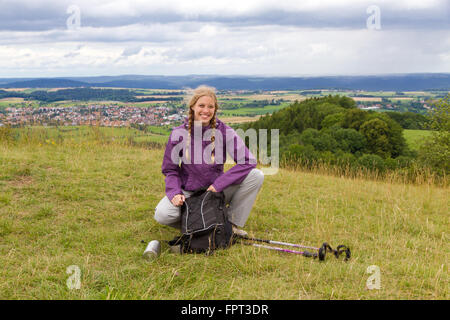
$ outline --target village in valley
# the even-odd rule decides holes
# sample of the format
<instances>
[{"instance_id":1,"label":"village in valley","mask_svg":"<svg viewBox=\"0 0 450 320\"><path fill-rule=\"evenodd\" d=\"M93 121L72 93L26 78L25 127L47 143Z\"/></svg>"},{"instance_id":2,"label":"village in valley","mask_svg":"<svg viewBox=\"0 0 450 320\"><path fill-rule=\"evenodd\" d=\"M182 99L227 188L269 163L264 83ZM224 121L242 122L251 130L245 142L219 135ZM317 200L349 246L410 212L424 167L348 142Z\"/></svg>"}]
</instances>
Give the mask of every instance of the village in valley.
<instances>
[{"instance_id":1,"label":"village in valley","mask_svg":"<svg viewBox=\"0 0 450 320\"><path fill-rule=\"evenodd\" d=\"M159 126L174 125L181 122L186 115L186 104L179 100L180 92L167 92L165 96L157 95L153 97L153 92L139 98L162 99L158 101L139 102L127 101L64 101L47 103L19 98L6 98L0 99L0 126L7 126L18 127L31 125L48 126L66 126L97 125L107 127L150 126ZM356 90L281 90L275 91L253 90L222 90L218 92L219 104L219 116L249 121L265 114L271 114L297 101L330 95L344 95L353 98L358 108L363 110L412 112L425 114L433 100L446 92L388 92L384 91L372 92ZM169 101L168 99L178 99L178 101Z\"/></svg>"},{"instance_id":2,"label":"village in valley","mask_svg":"<svg viewBox=\"0 0 450 320\"><path fill-rule=\"evenodd\" d=\"M172 108L164 106L147 107L125 106L94 104L86 106L62 107L41 107L37 108L29 107L20 108L10 107L5 109L6 113L0 113L0 123L7 124L12 126L35 125L57 125L62 126L97 125L109 127L119 127L130 126L134 124L141 125L168 125L173 122L181 121L184 116L184 112L174 112Z\"/></svg>"}]
</instances>

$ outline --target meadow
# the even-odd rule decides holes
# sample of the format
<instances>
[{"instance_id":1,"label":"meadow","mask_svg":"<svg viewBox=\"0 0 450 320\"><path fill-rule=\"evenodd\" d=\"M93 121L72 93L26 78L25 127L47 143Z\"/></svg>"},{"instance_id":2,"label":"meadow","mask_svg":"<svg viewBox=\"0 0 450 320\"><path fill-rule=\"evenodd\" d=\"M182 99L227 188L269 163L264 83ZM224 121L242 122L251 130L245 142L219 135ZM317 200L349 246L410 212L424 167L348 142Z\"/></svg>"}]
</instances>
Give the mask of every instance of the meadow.
<instances>
[{"instance_id":1,"label":"meadow","mask_svg":"<svg viewBox=\"0 0 450 320\"><path fill-rule=\"evenodd\" d=\"M12 128L12 135L17 142L21 143L42 145L45 144L60 144L66 141L77 144L81 144L87 141L100 140L104 143L115 143L124 144L142 143L159 144L162 148L167 141L170 131L167 126L148 126L145 131L140 130L130 127L73 126L28 126L23 128Z\"/></svg>"},{"instance_id":2,"label":"meadow","mask_svg":"<svg viewBox=\"0 0 450 320\"><path fill-rule=\"evenodd\" d=\"M430 130L405 130L404 129L403 134L409 147L413 150L418 150L425 140L432 135L432 131Z\"/></svg>"},{"instance_id":3,"label":"meadow","mask_svg":"<svg viewBox=\"0 0 450 320\"><path fill-rule=\"evenodd\" d=\"M449 190L427 182L416 184L368 180L362 175L354 179L326 175L322 173L280 169L276 175L267 175L245 229L253 236L283 241L320 246L325 240L333 246L344 243L352 249L352 259L346 262L329 257L323 262L294 255L284 254L239 244L227 250L217 251L213 256L172 254L164 242L160 258L149 262L141 257L147 243L152 240L169 240L178 234L176 230L157 224L153 218L154 208L164 195L164 178L160 171L163 149L132 143L125 133L93 127L45 135L45 128L36 128L38 133L28 134L21 132L21 138L14 143L0 142L0 288L0 299L449 299L448 276L448 226ZM381 288L369 290L366 285L369 278L368 268L374 265L380 268ZM70 266L77 266L81 272L81 289L68 289ZM121 136L113 140L106 137Z\"/></svg>"}]
</instances>

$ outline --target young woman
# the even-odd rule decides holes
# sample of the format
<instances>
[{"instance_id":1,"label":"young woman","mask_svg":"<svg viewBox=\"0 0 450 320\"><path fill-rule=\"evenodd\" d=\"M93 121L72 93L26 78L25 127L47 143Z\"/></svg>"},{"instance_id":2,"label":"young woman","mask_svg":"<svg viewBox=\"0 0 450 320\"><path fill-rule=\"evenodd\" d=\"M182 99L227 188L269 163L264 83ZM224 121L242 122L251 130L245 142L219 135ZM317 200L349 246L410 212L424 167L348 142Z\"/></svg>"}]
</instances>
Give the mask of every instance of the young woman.
<instances>
[{"instance_id":1,"label":"young woman","mask_svg":"<svg viewBox=\"0 0 450 320\"><path fill-rule=\"evenodd\" d=\"M167 144L162 165L162 172L165 176L165 191L166 195L158 204L155 210L155 218L159 223L180 229L180 217L181 207L185 199L198 189L203 188L213 192L224 192L225 200L229 205L228 212L229 220L233 225L233 233L243 236L248 234L240 228L245 225L257 195L262 185L264 178L262 171L256 168L256 160L234 130L225 124L216 117L218 105L215 89L207 86L201 86L196 88L188 104L188 116L183 125L174 128ZM227 158L227 152L237 164L224 173L224 163Z\"/></svg>"}]
</instances>

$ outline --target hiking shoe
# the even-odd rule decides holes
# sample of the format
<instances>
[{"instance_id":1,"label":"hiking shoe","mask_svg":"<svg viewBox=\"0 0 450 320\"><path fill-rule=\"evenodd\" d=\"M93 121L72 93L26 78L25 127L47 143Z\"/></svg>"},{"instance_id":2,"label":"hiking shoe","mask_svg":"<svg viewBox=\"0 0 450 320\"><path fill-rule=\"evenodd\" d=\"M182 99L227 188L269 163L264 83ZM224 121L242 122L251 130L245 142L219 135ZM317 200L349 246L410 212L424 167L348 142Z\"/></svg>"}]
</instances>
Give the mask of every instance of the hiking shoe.
<instances>
[{"instance_id":1,"label":"hiking shoe","mask_svg":"<svg viewBox=\"0 0 450 320\"><path fill-rule=\"evenodd\" d=\"M248 237L248 233L247 232L243 230L238 228L238 227L233 224L232 227L232 231L235 236L242 237Z\"/></svg>"}]
</instances>

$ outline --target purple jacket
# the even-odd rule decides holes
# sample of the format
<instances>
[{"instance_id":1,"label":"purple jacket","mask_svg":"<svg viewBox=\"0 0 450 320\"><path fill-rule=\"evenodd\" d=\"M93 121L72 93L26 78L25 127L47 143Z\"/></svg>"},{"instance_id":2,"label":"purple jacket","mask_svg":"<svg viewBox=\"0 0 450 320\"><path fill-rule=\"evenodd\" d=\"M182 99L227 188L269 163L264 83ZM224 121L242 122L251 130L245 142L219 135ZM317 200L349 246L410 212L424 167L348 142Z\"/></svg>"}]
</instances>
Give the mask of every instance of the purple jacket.
<instances>
[{"instance_id":1,"label":"purple jacket","mask_svg":"<svg viewBox=\"0 0 450 320\"><path fill-rule=\"evenodd\" d=\"M165 176L165 190L167 197L171 200L176 194L182 194L182 189L190 191L202 188L206 188L212 185L219 192L231 185L241 183L252 169L256 167L256 160L237 133L231 128L217 118L216 117L215 142L214 148L215 152L215 163L209 164L211 157L205 156L207 163L203 157L203 153L207 154L212 146L205 150L211 143L210 138L206 135L212 131L209 125L201 127L201 136L197 135L200 131L199 126L194 136L194 128L191 129L191 148L187 158L184 152L187 143L187 118L183 125L173 128L165 150L162 166L162 172ZM227 152L233 159L236 164L226 172L224 173L224 163L226 159Z\"/></svg>"}]
</instances>

